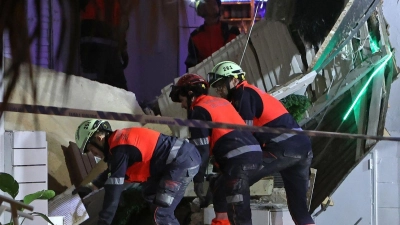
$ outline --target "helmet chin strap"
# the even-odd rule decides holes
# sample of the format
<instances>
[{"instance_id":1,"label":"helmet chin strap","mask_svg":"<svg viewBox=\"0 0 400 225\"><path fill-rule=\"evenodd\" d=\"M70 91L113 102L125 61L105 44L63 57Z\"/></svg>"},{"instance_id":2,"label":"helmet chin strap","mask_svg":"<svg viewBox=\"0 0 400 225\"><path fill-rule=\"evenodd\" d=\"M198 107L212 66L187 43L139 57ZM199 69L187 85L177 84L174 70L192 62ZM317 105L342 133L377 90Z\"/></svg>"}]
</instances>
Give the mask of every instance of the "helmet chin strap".
<instances>
[{"instance_id":1,"label":"helmet chin strap","mask_svg":"<svg viewBox=\"0 0 400 225\"><path fill-rule=\"evenodd\" d=\"M106 162L107 162L108 156L108 150L104 147L100 146L99 144L94 142L90 142L90 144L91 144L101 151L103 153L104 157L103 161L104 160ZM106 134L106 138L105 141L107 144L108 140L108 136Z\"/></svg>"}]
</instances>

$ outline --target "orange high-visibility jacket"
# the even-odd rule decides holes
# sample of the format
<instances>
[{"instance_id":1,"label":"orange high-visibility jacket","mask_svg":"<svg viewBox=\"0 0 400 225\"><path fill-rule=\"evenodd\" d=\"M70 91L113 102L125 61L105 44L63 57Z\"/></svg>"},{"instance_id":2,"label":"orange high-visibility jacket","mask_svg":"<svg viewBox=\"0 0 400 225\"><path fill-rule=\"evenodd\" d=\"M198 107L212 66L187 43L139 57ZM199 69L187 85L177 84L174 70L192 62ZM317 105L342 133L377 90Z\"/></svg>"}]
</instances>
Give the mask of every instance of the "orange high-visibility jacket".
<instances>
[{"instance_id":1,"label":"orange high-visibility jacket","mask_svg":"<svg viewBox=\"0 0 400 225\"><path fill-rule=\"evenodd\" d=\"M160 134L159 132L144 128L136 128L129 128L125 129L117 130L109 137L108 141L110 148L110 154L112 154L112 148L122 145L130 145L136 147L140 151L142 158L142 162L136 162L129 166L126 172L126 181L131 182L143 182L147 180L150 176L150 163L153 153L155 150Z\"/></svg>"}]
</instances>

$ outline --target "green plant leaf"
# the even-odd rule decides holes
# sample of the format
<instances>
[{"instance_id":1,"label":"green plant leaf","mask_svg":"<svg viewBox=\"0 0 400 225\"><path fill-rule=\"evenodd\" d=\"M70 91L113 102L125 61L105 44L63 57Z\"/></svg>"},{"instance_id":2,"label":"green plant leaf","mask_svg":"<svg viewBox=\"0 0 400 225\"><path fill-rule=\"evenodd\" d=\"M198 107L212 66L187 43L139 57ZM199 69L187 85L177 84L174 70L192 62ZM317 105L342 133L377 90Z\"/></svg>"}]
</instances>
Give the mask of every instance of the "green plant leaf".
<instances>
[{"instance_id":1,"label":"green plant leaf","mask_svg":"<svg viewBox=\"0 0 400 225\"><path fill-rule=\"evenodd\" d=\"M30 213L31 215L36 216L40 216L49 223L53 225L54 225L46 215L38 212L34 212Z\"/></svg>"},{"instance_id":2,"label":"green plant leaf","mask_svg":"<svg viewBox=\"0 0 400 225\"><path fill-rule=\"evenodd\" d=\"M298 95L292 94L280 100L285 107L288 111L294 118L298 123L303 117L303 115L307 109L308 109L311 104L310 100L305 96L301 95Z\"/></svg>"},{"instance_id":3,"label":"green plant leaf","mask_svg":"<svg viewBox=\"0 0 400 225\"><path fill-rule=\"evenodd\" d=\"M52 190L43 190L25 196L23 200L23 203L28 205L35 200L39 199L46 200L53 198L55 196L55 192Z\"/></svg>"},{"instance_id":4,"label":"green plant leaf","mask_svg":"<svg viewBox=\"0 0 400 225\"><path fill-rule=\"evenodd\" d=\"M0 173L0 190L6 193L7 193L15 199L19 192L19 185L18 183L10 174L6 173Z\"/></svg>"}]
</instances>

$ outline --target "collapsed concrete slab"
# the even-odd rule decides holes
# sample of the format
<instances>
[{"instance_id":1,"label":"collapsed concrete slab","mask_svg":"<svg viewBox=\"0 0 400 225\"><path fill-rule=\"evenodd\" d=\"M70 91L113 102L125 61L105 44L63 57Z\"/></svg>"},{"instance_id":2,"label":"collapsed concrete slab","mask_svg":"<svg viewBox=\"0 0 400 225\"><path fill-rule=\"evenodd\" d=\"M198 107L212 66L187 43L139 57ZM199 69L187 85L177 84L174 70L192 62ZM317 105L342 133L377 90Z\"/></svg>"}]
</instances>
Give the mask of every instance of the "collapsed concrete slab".
<instances>
[{"instance_id":1,"label":"collapsed concrete slab","mask_svg":"<svg viewBox=\"0 0 400 225\"><path fill-rule=\"evenodd\" d=\"M194 67L189 68L189 72L197 74L207 79L207 75L217 63L228 60L238 63L242 62L241 66L246 73L246 79L249 83L254 85L275 97L281 99L291 94L305 95L307 86L315 80L317 73L313 71L306 73L300 54L292 39L286 24L281 21L271 20L261 20L255 24L251 34L249 43L246 45L248 38L248 34L242 34L214 53L209 57ZM182 109L180 104L173 103L169 97L172 83L161 89L161 94L158 98L158 103L162 116L186 118L186 110ZM174 135L181 137L188 137L188 129L184 127L170 127ZM215 91L212 87L209 91L211 95L217 96ZM176 78L174 82L175 84L179 78Z\"/></svg>"},{"instance_id":2,"label":"collapsed concrete slab","mask_svg":"<svg viewBox=\"0 0 400 225\"><path fill-rule=\"evenodd\" d=\"M10 102L18 104L31 104L78 109L137 114L144 114L136 99L135 94L124 90L76 76L71 76L48 69L33 66L33 78L29 78L29 67L24 65L21 69L21 75L12 93ZM5 130L26 130L30 131L35 130L45 131L48 144L49 188L62 191L71 185L61 145L68 145L69 141L74 141L75 130L82 121L89 118L84 118L64 116L44 115L10 112L5 112ZM123 128L133 126L140 126L140 123L119 121L110 121L113 129ZM149 125L151 128L167 134L170 132L167 126L159 125ZM35 102L33 96L33 87L35 87L37 92L37 97ZM5 86L6 88L10 80L5 79ZM8 64L6 60L6 69Z\"/></svg>"}]
</instances>

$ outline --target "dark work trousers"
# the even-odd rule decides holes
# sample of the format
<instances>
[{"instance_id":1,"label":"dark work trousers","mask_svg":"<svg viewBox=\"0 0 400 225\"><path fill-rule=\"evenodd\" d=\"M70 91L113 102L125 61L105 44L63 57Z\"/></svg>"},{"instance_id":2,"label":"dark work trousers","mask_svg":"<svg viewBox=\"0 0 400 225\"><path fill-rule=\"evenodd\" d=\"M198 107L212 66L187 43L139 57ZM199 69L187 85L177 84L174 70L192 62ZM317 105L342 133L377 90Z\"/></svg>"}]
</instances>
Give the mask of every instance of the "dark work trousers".
<instances>
[{"instance_id":1,"label":"dark work trousers","mask_svg":"<svg viewBox=\"0 0 400 225\"><path fill-rule=\"evenodd\" d=\"M249 181L252 177L259 169L261 165L257 163L255 164L231 164L221 169L221 174L216 178L210 181L210 187L213 192L213 203L215 212L227 212L230 223L237 225L252 225L250 203L250 188Z\"/></svg>"},{"instance_id":2,"label":"dark work trousers","mask_svg":"<svg viewBox=\"0 0 400 225\"><path fill-rule=\"evenodd\" d=\"M306 195L309 185L309 177L310 167L313 155L311 150L298 151L294 150L282 150L278 148L268 148L267 152L264 148L263 155L263 166L255 175L251 177L250 186L252 185L264 177L269 176L276 172L280 172L283 180L287 198L288 207L293 220L297 225L314 224L307 207L307 199Z\"/></svg>"},{"instance_id":3,"label":"dark work trousers","mask_svg":"<svg viewBox=\"0 0 400 225\"><path fill-rule=\"evenodd\" d=\"M201 157L195 146L187 142L182 145L174 161L166 166L164 172L158 176L150 177L143 185L143 195L146 201L150 203L150 207L154 214L154 220L156 225L180 225L174 214L174 211L184 195L186 188L198 171L201 161ZM168 207L162 207L153 203L156 196L159 191L169 194L174 197L172 204Z\"/></svg>"},{"instance_id":4,"label":"dark work trousers","mask_svg":"<svg viewBox=\"0 0 400 225\"><path fill-rule=\"evenodd\" d=\"M80 44L80 56L81 60L82 76L87 78L93 80L113 86L127 90L127 82L124 74L123 63L122 65L120 54L116 45L117 44L84 42Z\"/></svg>"}]
</instances>

